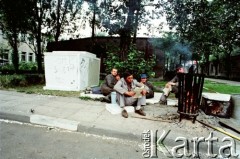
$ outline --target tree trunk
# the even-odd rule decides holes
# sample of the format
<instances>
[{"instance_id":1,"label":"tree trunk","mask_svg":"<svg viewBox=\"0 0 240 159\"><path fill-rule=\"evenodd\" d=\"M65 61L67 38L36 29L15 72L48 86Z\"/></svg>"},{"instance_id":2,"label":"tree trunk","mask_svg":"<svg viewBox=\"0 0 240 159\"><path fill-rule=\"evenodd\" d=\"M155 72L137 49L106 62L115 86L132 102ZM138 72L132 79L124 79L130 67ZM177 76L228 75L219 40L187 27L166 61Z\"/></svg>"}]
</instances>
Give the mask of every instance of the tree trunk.
<instances>
[{"instance_id":1,"label":"tree trunk","mask_svg":"<svg viewBox=\"0 0 240 159\"><path fill-rule=\"evenodd\" d=\"M61 4L60 0L58 0L57 9L57 19L56 17L57 21L57 24L55 38L55 42L57 42L59 38L60 34L60 21L59 23L60 17L60 12Z\"/></svg>"},{"instance_id":2,"label":"tree trunk","mask_svg":"<svg viewBox=\"0 0 240 159\"><path fill-rule=\"evenodd\" d=\"M95 5L96 1L93 5L94 5L94 9L92 23L92 43L94 40L95 34L95 30L96 16L96 3Z\"/></svg>"},{"instance_id":3,"label":"tree trunk","mask_svg":"<svg viewBox=\"0 0 240 159\"><path fill-rule=\"evenodd\" d=\"M206 70L205 70L208 76L209 76L209 64L210 66L209 57L209 51L207 49L206 53L207 52L205 55L206 60L205 67Z\"/></svg>"},{"instance_id":4,"label":"tree trunk","mask_svg":"<svg viewBox=\"0 0 240 159\"><path fill-rule=\"evenodd\" d=\"M231 59L231 53L227 53L226 60L226 73L227 79L230 79L231 73L231 61L230 63Z\"/></svg>"},{"instance_id":5,"label":"tree trunk","mask_svg":"<svg viewBox=\"0 0 240 159\"><path fill-rule=\"evenodd\" d=\"M120 32L120 55L121 53L120 57L122 61L126 60L128 51L131 43L131 36L128 30L122 29Z\"/></svg>"},{"instance_id":6,"label":"tree trunk","mask_svg":"<svg viewBox=\"0 0 240 159\"><path fill-rule=\"evenodd\" d=\"M179 64L182 64L182 54L180 54L179 60Z\"/></svg>"},{"instance_id":7,"label":"tree trunk","mask_svg":"<svg viewBox=\"0 0 240 159\"><path fill-rule=\"evenodd\" d=\"M42 58L41 43L41 37L38 37L37 40L37 55L36 53L37 58L38 72L39 73L43 73L42 64Z\"/></svg>"},{"instance_id":8,"label":"tree trunk","mask_svg":"<svg viewBox=\"0 0 240 159\"><path fill-rule=\"evenodd\" d=\"M138 26L138 20L139 14L139 10L137 10L135 21L134 33L133 40L134 45L136 43L136 39Z\"/></svg>"},{"instance_id":9,"label":"tree trunk","mask_svg":"<svg viewBox=\"0 0 240 159\"><path fill-rule=\"evenodd\" d=\"M16 73L18 73L19 69L19 61L18 46L18 41L17 37L18 39L17 35L18 36L16 32L14 33L13 34L13 38L12 36L13 39L12 44L13 50L13 54L12 59L15 72Z\"/></svg>"},{"instance_id":10,"label":"tree trunk","mask_svg":"<svg viewBox=\"0 0 240 159\"><path fill-rule=\"evenodd\" d=\"M126 5L130 8L129 9L127 20L123 28L119 30L120 40L120 52L121 56L120 54L122 60L125 60L127 56L128 51L131 43L131 35L133 31L134 14L134 13L136 9L136 2L133 0L129 0L128 4Z\"/></svg>"},{"instance_id":11,"label":"tree trunk","mask_svg":"<svg viewBox=\"0 0 240 159\"><path fill-rule=\"evenodd\" d=\"M37 34L36 38L37 44L37 55L36 53L37 58L38 72L39 73L43 73L42 64L42 48L41 43L42 39L41 32L42 27L41 26L42 22L42 18L41 15L38 19Z\"/></svg>"}]
</instances>

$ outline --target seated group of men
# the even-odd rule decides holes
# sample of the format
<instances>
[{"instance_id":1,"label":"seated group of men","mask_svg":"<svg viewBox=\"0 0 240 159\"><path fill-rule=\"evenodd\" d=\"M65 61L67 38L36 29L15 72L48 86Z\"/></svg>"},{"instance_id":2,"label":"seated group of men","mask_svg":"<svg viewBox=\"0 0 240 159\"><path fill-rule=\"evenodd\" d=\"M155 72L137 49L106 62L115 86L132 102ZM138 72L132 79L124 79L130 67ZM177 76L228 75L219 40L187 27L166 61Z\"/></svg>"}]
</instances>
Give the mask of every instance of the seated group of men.
<instances>
[{"instance_id":1,"label":"seated group of men","mask_svg":"<svg viewBox=\"0 0 240 159\"><path fill-rule=\"evenodd\" d=\"M153 85L149 82L148 83L146 74L141 74L141 79L139 82L135 79L134 79L132 74L128 72L123 73L122 77L121 79L116 68L113 68L110 74L106 76L104 81L101 86L101 93L107 97L110 101L110 96L111 92L115 91L118 105L123 109L122 112L122 116L126 118L128 118L128 114L126 110L123 108L126 106L135 106L135 112L143 116L146 116L146 114L141 107L146 105L146 98L153 98L154 96L154 89ZM161 97L159 102L162 104L166 104L166 101L168 96L170 92L177 93L177 91L178 79L176 75L170 82L168 82L163 90L164 93ZM141 96L135 98L136 90L135 92L136 87L139 87L143 89L140 89ZM182 66L178 66L180 67L177 67L177 72L182 72L184 71Z\"/></svg>"}]
</instances>

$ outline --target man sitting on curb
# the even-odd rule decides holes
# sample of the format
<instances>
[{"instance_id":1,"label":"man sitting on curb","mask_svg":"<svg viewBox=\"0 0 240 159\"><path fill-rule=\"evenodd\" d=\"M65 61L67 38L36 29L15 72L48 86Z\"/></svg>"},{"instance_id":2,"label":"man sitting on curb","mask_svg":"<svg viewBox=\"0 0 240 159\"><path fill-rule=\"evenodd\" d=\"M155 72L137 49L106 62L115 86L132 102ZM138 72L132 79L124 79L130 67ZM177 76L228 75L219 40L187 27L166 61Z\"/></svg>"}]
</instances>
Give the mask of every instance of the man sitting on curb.
<instances>
[{"instance_id":1,"label":"man sitting on curb","mask_svg":"<svg viewBox=\"0 0 240 159\"><path fill-rule=\"evenodd\" d=\"M148 90L146 95L146 99L153 98L154 96L154 86L148 81L147 80L147 75L146 74L142 74L141 73L140 78L141 76L140 83L142 83L146 86L144 87L148 87Z\"/></svg>"},{"instance_id":2,"label":"man sitting on curb","mask_svg":"<svg viewBox=\"0 0 240 159\"><path fill-rule=\"evenodd\" d=\"M117 69L113 68L111 72L111 74L107 75L104 80L104 81L101 86L101 93L105 96L107 97L103 98L108 102L112 101L110 99L110 93L114 91L113 88L114 86L117 82L119 78L116 77L118 77L118 73Z\"/></svg>"},{"instance_id":3,"label":"man sitting on curb","mask_svg":"<svg viewBox=\"0 0 240 159\"><path fill-rule=\"evenodd\" d=\"M117 102L119 105L119 106L123 108L122 114L123 117L128 118L128 114L126 110L124 108L126 106L136 106L135 109L135 113L137 113L143 116L146 116L145 112L141 109L141 105L142 106L146 105L146 92L148 92L144 89L141 90L141 92L142 96L135 98L136 97L132 97L137 93L133 90L137 87L144 87L144 85L138 82L134 79L133 80L133 75L127 72L125 74L124 72L123 78L122 78L118 81L114 87L114 89L117 93Z\"/></svg>"},{"instance_id":4,"label":"man sitting on curb","mask_svg":"<svg viewBox=\"0 0 240 159\"><path fill-rule=\"evenodd\" d=\"M179 80L177 75L175 75L175 77L165 85L165 88L163 89L163 93L160 99L159 103L162 104L166 105L167 103L167 97L169 96L170 92L175 94L176 97L178 97L178 82ZM177 65L176 68L176 72L179 73L184 73L184 69L182 65Z\"/></svg>"}]
</instances>

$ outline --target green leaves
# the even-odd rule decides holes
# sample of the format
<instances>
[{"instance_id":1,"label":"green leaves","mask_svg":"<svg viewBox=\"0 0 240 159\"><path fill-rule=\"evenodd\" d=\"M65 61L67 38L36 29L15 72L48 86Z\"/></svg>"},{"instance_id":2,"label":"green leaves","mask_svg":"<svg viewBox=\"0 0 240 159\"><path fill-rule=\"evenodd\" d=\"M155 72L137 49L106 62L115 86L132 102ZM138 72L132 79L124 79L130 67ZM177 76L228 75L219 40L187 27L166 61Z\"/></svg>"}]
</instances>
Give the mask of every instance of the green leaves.
<instances>
[{"instance_id":1,"label":"green leaves","mask_svg":"<svg viewBox=\"0 0 240 159\"><path fill-rule=\"evenodd\" d=\"M106 66L107 73L108 72L110 72L112 68L117 68L121 74L126 71L132 72L137 78L141 73L147 73L149 76L154 75L153 68L154 67L156 63L155 64L156 59L155 55L146 59L145 58L145 53L141 51L138 51L134 45L131 45L131 46L127 55L127 57L125 61L122 61L119 55L119 52L115 50L116 51L113 51L107 52L107 57L104 63Z\"/></svg>"}]
</instances>

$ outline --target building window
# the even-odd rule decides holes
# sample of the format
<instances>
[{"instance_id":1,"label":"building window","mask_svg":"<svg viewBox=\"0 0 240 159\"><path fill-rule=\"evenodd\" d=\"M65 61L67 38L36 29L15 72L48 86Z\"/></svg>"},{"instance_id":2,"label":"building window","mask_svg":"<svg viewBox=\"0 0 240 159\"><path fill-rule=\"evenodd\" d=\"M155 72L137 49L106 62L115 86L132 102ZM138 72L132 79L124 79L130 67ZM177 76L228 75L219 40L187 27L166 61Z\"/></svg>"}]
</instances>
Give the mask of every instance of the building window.
<instances>
[{"instance_id":1,"label":"building window","mask_svg":"<svg viewBox=\"0 0 240 159\"><path fill-rule=\"evenodd\" d=\"M5 49L3 53L3 59L8 61L9 59L9 50L7 50Z\"/></svg>"},{"instance_id":2,"label":"building window","mask_svg":"<svg viewBox=\"0 0 240 159\"><path fill-rule=\"evenodd\" d=\"M33 53L29 53L28 60L29 62L33 62Z\"/></svg>"},{"instance_id":3,"label":"building window","mask_svg":"<svg viewBox=\"0 0 240 159\"><path fill-rule=\"evenodd\" d=\"M26 60L26 52L22 52L21 56L21 60L19 61L25 62Z\"/></svg>"},{"instance_id":4,"label":"building window","mask_svg":"<svg viewBox=\"0 0 240 159\"><path fill-rule=\"evenodd\" d=\"M9 63L9 50L4 49L2 52L1 56L0 57L0 61L1 59L0 63L4 63L2 64L7 63Z\"/></svg>"}]
</instances>

